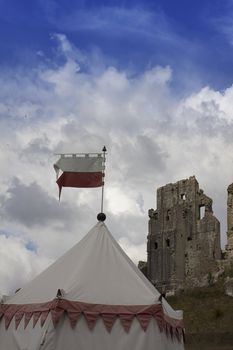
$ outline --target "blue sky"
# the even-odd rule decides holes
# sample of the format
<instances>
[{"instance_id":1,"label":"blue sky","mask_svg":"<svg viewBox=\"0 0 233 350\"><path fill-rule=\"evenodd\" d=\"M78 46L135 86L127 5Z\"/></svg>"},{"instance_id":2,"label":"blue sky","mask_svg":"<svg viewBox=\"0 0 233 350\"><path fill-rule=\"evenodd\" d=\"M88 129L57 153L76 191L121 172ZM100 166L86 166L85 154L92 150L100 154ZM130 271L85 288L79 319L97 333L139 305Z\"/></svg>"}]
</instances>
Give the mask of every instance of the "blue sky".
<instances>
[{"instance_id":1,"label":"blue sky","mask_svg":"<svg viewBox=\"0 0 233 350\"><path fill-rule=\"evenodd\" d=\"M41 59L40 53L45 55L48 60L54 56L54 44L51 39L51 35L55 33L64 33L70 41L80 49L89 53L98 50L106 57L106 61L120 68L127 68L133 72L137 72L153 65L172 65L174 72L175 82L181 87L186 88L188 83L183 77L189 75L192 80L194 76L198 86L207 85L222 89L231 84L233 49L233 25L232 21L233 9L233 4L231 0L193 1L189 0L175 1L71 1L36 0L31 1L1 0L0 29L1 36L0 63L8 65L21 65L36 66Z\"/></svg>"},{"instance_id":2,"label":"blue sky","mask_svg":"<svg viewBox=\"0 0 233 350\"><path fill-rule=\"evenodd\" d=\"M112 1L0 0L0 140L0 278L1 292L7 293L20 287L73 245L95 224L100 205L100 189L64 189L61 202L58 201L58 192L53 165L58 160L54 153L99 152L105 144L108 150L106 168L105 208L108 226L125 251L135 261L146 259L147 213L149 208L156 208L156 188L195 175L205 194L212 198L214 213L221 222L221 240L223 250L226 243L226 214L227 188L233 179L233 0L216 1Z\"/></svg>"}]
</instances>

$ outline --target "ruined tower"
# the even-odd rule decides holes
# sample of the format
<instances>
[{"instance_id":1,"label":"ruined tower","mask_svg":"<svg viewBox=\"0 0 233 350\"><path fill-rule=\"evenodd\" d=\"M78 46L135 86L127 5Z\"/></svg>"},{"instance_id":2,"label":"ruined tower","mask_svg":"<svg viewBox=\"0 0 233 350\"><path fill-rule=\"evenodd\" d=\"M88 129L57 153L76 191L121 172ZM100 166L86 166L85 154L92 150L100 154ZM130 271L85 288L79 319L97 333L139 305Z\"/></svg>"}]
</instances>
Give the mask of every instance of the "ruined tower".
<instances>
[{"instance_id":1,"label":"ruined tower","mask_svg":"<svg viewBox=\"0 0 233 350\"><path fill-rule=\"evenodd\" d=\"M233 182L232 184L228 186L227 193L228 191L227 202L227 243L226 248L227 258L233 258Z\"/></svg>"},{"instance_id":2,"label":"ruined tower","mask_svg":"<svg viewBox=\"0 0 233 350\"><path fill-rule=\"evenodd\" d=\"M161 291L169 291L202 284L204 280L208 279L210 272L215 270L217 265L217 260L221 259L220 236L220 223L213 214L212 207L212 199L206 196L201 189L200 188L195 176L162 187L157 190L157 210L149 209L149 229L147 245L148 258L147 259L146 274L149 279ZM233 240L233 231L231 231L232 237Z\"/></svg>"}]
</instances>

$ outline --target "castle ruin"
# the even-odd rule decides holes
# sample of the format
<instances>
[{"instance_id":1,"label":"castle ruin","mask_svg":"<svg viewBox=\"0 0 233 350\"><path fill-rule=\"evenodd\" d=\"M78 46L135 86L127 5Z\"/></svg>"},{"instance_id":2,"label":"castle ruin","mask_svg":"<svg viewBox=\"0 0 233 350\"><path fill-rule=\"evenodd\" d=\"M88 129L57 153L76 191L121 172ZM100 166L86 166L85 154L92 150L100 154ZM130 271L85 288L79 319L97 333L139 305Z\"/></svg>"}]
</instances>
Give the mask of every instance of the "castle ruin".
<instances>
[{"instance_id":1,"label":"castle ruin","mask_svg":"<svg viewBox=\"0 0 233 350\"><path fill-rule=\"evenodd\" d=\"M148 254L147 263L140 262L139 266L148 278L161 292L174 291L181 289L198 286L206 285L212 277L213 274L218 272L220 268L222 256L220 241L220 224L217 218L213 215L212 204L212 199L207 196L200 188L195 176L170 184L165 185L157 190L157 210L149 209L149 226L147 240L147 252ZM233 184L228 187L228 205L227 209L228 217L228 242L225 255L227 259L233 258Z\"/></svg>"},{"instance_id":2,"label":"castle ruin","mask_svg":"<svg viewBox=\"0 0 233 350\"><path fill-rule=\"evenodd\" d=\"M227 203L227 242L228 242L226 246L226 258L230 259L232 258L233 260L233 183L228 187L227 192L228 192Z\"/></svg>"}]
</instances>

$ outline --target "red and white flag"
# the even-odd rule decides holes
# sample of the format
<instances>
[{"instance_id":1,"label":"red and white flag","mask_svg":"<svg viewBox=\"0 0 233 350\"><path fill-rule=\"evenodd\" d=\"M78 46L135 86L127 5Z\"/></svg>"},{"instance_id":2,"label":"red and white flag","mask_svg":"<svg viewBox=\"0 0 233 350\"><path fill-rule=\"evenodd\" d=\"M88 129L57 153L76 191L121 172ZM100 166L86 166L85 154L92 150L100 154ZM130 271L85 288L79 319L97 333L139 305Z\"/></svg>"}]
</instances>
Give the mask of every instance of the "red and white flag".
<instances>
[{"instance_id":1,"label":"red and white flag","mask_svg":"<svg viewBox=\"0 0 233 350\"><path fill-rule=\"evenodd\" d=\"M102 154L81 154L65 155L66 154L60 156L60 159L53 165L57 175L57 182L59 189L59 198L60 198L62 187L75 187L84 188L95 187L99 187L103 185L104 169L104 158ZM63 172L59 177L60 170Z\"/></svg>"}]
</instances>

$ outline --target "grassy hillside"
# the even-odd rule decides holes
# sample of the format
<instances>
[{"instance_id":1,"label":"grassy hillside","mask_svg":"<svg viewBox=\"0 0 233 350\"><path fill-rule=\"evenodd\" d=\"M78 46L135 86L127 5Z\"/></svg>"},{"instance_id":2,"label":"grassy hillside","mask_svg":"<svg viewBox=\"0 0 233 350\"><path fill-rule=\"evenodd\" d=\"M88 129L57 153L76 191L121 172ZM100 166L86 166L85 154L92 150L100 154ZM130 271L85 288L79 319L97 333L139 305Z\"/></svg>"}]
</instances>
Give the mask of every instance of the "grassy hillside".
<instances>
[{"instance_id":1,"label":"grassy hillside","mask_svg":"<svg viewBox=\"0 0 233 350\"><path fill-rule=\"evenodd\" d=\"M209 345L211 349L229 349L233 350L233 298L225 295L224 293L223 280L220 280L217 284L203 288L197 288L191 291L183 292L178 295L167 298L170 304L176 309L182 309L184 312L184 319L186 331L187 344L186 349L200 349L200 345L206 346L203 349L207 350Z\"/></svg>"}]
</instances>

